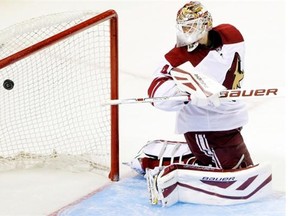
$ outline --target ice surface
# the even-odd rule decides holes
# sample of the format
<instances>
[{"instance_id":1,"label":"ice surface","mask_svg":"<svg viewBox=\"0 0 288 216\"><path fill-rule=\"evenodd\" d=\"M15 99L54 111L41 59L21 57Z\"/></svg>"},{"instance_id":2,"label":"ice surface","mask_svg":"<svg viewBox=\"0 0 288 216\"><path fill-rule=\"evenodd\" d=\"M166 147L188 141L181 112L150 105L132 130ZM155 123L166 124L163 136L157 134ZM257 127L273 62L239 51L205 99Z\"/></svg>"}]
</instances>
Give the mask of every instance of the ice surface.
<instances>
[{"instance_id":1,"label":"ice surface","mask_svg":"<svg viewBox=\"0 0 288 216\"><path fill-rule=\"evenodd\" d=\"M242 216L246 215L253 216L285 216L285 194L282 192L274 192L272 196L257 202L253 202L245 204L228 206L199 205L195 204L179 203L169 207L162 207L159 205L151 205L148 198L149 196L146 186L146 182L143 176L136 176L124 180L114 184L102 191L97 193L77 204L69 207L58 214L60 216L77 216L81 215L90 216L98 215L113 216L117 215L136 216L172 216L179 215L183 216L194 215L200 216L201 215Z\"/></svg>"}]
</instances>

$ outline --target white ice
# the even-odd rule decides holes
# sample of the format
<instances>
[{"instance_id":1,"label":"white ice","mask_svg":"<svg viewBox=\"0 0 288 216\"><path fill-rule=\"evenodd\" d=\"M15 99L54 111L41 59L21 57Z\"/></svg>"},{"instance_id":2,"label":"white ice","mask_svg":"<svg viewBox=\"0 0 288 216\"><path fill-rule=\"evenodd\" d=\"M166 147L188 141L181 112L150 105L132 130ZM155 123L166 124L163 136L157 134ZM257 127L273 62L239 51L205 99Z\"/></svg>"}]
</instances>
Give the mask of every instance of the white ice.
<instances>
[{"instance_id":1,"label":"white ice","mask_svg":"<svg viewBox=\"0 0 288 216\"><path fill-rule=\"evenodd\" d=\"M0 29L30 18L52 13L75 10L95 10L100 12L110 9L116 10L119 16L120 92L120 98L147 97L146 92L152 77L153 71L163 56L175 44L175 30L174 23L176 11L187 1L135 1L103 1L96 0L84 1L43 1L1 0ZM205 0L203 2L213 15L215 25L222 23L230 23L236 26L243 34L246 41L245 88L275 87L285 89L286 71L285 55L287 51L287 42L285 37L287 22L287 13L284 0L225 1ZM107 178L91 173L72 173L68 171L34 169L32 170L18 170L0 173L0 215L47 215L77 200L109 182ZM243 134L247 145L255 162L271 161L273 170L273 187L275 191L286 191L285 179L286 167L285 163L286 131L286 116L285 97L272 99L260 99L247 101L249 106L250 122L244 128ZM148 104L120 105L120 162L129 161L148 140L158 139L183 140L183 136L174 134L174 113L165 112L157 110ZM130 174L130 169L121 165L121 179Z\"/></svg>"}]
</instances>

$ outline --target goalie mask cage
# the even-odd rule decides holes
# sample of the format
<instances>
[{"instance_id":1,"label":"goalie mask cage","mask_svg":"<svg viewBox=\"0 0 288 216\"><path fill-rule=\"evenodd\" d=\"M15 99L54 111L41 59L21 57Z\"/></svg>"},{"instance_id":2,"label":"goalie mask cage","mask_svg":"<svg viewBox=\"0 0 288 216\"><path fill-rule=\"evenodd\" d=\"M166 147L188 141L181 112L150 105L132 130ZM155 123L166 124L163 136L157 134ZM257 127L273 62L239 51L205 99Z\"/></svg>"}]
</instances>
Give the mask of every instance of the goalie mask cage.
<instances>
[{"instance_id":1,"label":"goalie mask cage","mask_svg":"<svg viewBox=\"0 0 288 216\"><path fill-rule=\"evenodd\" d=\"M102 13L90 12L69 12L54 14L32 19L12 26L0 31L0 85L1 105L0 130L0 170L13 169L17 168L46 167L69 169L73 171L94 170L100 174L107 174L111 180L115 181L119 180L119 145L118 122L118 106L100 106L103 102L118 98L118 26L117 13L113 10L108 10Z\"/></svg>"}]
</instances>

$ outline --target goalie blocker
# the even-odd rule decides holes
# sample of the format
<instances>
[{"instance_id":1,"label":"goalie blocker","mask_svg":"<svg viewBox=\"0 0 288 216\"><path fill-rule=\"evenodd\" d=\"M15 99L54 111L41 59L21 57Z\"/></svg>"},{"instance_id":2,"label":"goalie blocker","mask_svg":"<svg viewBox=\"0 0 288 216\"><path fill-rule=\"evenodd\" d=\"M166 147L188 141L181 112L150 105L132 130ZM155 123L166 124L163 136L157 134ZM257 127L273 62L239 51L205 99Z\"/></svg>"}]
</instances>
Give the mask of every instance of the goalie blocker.
<instances>
[{"instance_id":1,"label":"goalie blocker","mask_svg":"<svg viewBox=\"0 0 288 216\"><path fill-rule=\"evenodd\" d=\"M248 89L226 89L225 87L209 77L205 75L200 73L190 72L185 71L179 68L173 68L170 72L171 77L172 77L176 84L178 89L182 92L181 94L174 96L152 97L148 98L139 98L117 99L112 100L102 103L102 105L117 105L122 104L145 103L151 103L167 101L182 101L186 102L191 101L192 104L200 106L205 106L209 104L213 104L214 106L218 106L224 101L234 101L240 99L245 99L279 97L283 96L283 94L279 94L279 88L270 88Z\"/></svg>"},{"instance_id":2,"label":"goalie blocker","mask_svg":"<svg viewBox=\"0 0 288 216\"><path fill-rule=\"evenodd\" d=\"M155 140L147 143L138 154L128 165L139 173L145 175L149 192L151 204L158 204L164 206L170 206L178 202L217 205L231 205L245 203L255 201L267 196L272 193L272 172L271 165L267 163L259 164L244 168L238 169L224 170L213 167L201 166L196 164L192 153L185 142L180 142L160 140Z\"/></svg>"}]
</instances>

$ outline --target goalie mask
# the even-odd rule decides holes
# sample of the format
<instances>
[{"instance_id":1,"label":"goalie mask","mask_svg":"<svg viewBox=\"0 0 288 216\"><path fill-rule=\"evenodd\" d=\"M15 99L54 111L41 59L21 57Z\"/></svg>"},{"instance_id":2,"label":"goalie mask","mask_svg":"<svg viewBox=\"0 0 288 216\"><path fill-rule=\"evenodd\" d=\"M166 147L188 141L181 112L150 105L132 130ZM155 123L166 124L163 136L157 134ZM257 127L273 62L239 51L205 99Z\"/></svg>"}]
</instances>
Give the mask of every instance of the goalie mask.
<instances>
[{"instance_id":1,"label":"goalie mask","mask_svg":"<svg viewBox=\"0 0 288 216\"><path fill-rule=\"evenodd\" d=\"M196 1L191 1L183 6L178 12L176 17L177 37L177 42L176 46L179 47L188 46L188 51L193 51L198 45L198 40L202 38L212 27L212 18L210 14L203 6L200 2Z\"/></svg>"}]
</instances>

